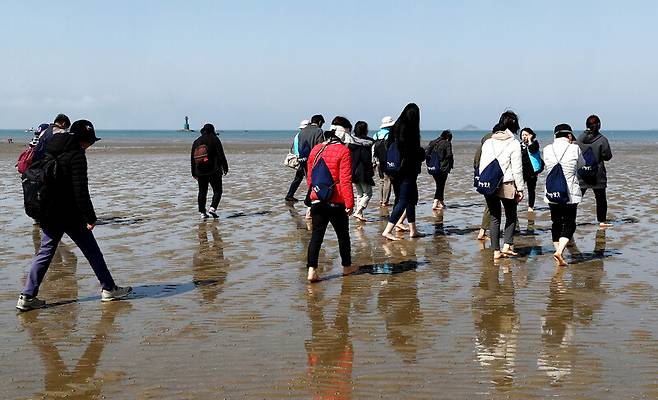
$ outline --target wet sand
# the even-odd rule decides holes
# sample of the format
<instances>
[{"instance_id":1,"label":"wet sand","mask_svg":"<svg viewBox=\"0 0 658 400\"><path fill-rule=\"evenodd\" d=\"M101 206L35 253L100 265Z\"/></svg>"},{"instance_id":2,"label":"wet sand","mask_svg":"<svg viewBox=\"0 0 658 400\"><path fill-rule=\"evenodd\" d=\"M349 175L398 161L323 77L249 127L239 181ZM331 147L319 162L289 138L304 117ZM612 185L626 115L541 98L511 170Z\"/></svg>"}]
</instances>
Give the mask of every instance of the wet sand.
<instances>
[{"instance_id":1,"label":"wet sand","mask_svg":"<svg viewBox=\"0 0 658 400\"><path fill-rule=\"evenodd\" d=\"M658 399L658 223L658 185L654 179L658 145L614 145L615 157L609 165L609 214L616 220L614 228L597 232L593 193L588 193L579 209L575 246L567 251L568 267L557 268L553 262L548 209L539 196L535 217L520 211L521 232L515 243L522 257L493 265L491 249L482 249L475 239L484 201L472 188L472 144L455 143L456 170L448 177L445 212L431 213L432 182L428 174L422 174L418 224L425 237L391 243L379 240L386 213L375 207L380 199L373 199L366 224L351 222L353 261L362 268L357 275L341 278L336 238L329 228L321 256L322 282L309 286L305 280L306 248L310 235L302 206L288 207L281 201L295 172L281 166L287 145L225 144L232 170L225 179L219 221L199 222L196 210L196 185L189 175L189 150L185 144L114 145L109 141L89 152L90 191L101 222L94 231L117 283L134 285L135 295L127 301L101 305L98 284L86 260L70 240L64 239L39 295L50 303L50 308L20 314L13 309L40 236L22 210L20 184L12 166L21 146L0 144L0 181L2 185L0 223L0 330L0 390L6 399L59 398L160 399L271 398L542 399Z\"/></svg>"}]
</instances>

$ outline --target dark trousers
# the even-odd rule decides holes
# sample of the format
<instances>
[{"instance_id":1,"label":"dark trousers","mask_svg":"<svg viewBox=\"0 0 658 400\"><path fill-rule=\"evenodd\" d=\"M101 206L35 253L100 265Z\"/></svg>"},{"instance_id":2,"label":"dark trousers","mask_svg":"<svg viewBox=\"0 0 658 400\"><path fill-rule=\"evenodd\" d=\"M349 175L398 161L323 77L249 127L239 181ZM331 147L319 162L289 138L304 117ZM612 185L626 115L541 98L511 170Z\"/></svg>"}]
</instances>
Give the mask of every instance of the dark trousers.
<instances>
[{"instance_id":1,"label":"dark trousers","mask_svg":"<svg viewBox=\"0 0 658 400\"><path fill-rule=\"evenodd\" d=\"M92 268L103 289L108 290L113 290L116 286L114 281L92 232L83 226L65 229L56 229L42 228L42 233L40 249L33 259L27 281L22 293L32 296L36 296L40 286L48 269L63 235L66 234L71 238L80 249L88 261Z\"/></svg>"},{"instance_id":2,"label":"dark trousers","mask_svg":"<svg viewBox=\"0 0 658 400\"><path fill-rule=\"evenodd\" d=\"M438 200L442 202L444 201L444 195L445 185L447 180L448 174L440 172L436 175L432 175L434 179L435 183L435 190L434 199Z\"/></svg>"},{"instance_id":3,"label":"dark trousers","mask_svg":"<svg viewBox=\"0 0 658 400\"><path fill-rule=\"evenodd\" d=\"M208 189L208 185L212 186L213 194L211 204L211 208L217 208L221 199L223 190L222 183L222 175L221 172L205 176L199 176L197 180L199 185L198 200L199 213L206 213L206 205Z\"/></svg>"},{"instance_id":4,"label":"dark trousers","mask_svg":"<svg viewBox=\"0 0 658 400\"><path fill-rule=\"evenodd\" d=\"M551 229L553 242L558 242L561 237L572 239L576 229L577 204L549 204L551 215L552 227Z\"/></svg>"},{"instance_id":5,"label":"dark trousers","mask_svg":"<svg viewBox=\"0 0 658 400\"><path fill-rule=\"evenodd\" d=\"M311 237L308 248L307 261L307 267L317 267L320 250L328 224L331 223L337 235L342 266L351 266L351 248L349 232L349 219L344 205L334 206L323 203L312 204L311 211L313 228Z\"/></svg>"},{"instance_id":6,"label":"dark trousers","mask_svg":"<svg viewBox=\"0 0 658 400\"><path fill-rule=\"evenodd\" d=\"M306 172L306 168L303 162L296 171L295 175L291 183L288 191L286 195L286 199L293 198L300 185L304 179Z\"/></svg>"},{"instance_id":7,"label":"dark trousers","mask_svg":"<svg viewBox=\"0 0 658 400\"><path fill-rule=\"evenodd\" d=\"M593 189L595 197L596 203L597 222L601 223L607 221L607 204L606 191L605 187L600 189ZM588 188L583 188L585 189L581 189L583 197Z\"/></svg>"},{"instance_id":8,"label":"dark trousers","mask_svg":"<svg viewBox=\"0 0 658 400\"><path fill-rule=\"evenodd\" d=\"M491 196L485 196L490 215L490 231L492 247L495 250L500 250L500 230L502 215L502 208L504 208L506 221L503 235L504 243L511 245L513 244L513 236L516 224L517 216L517 203L515 199L505 199L495 195Z\"/></svg>"},{"instance_id":9,"label":"dark trousers","mask_svg":"<svg viewBox=\"0 0 658 400\"><path fill-rule=\"evenodd\" d=\"M532 176L534 177L529 177L526 181L527 186L528 190L527 197L528 195L528 206L532 208L534 208L535 203L536 191L537 180L537 176Z\"/></svg>"},{"instance_id":10,"label":"dark trousers","mask_svg":"<svg viewBox=\"0 0 658 400\"><path fill-rule=\"evenodd\" d=\"M410 223L415 223L415 210L418 199L418 192L416 180L416 176L412 178L406 177L402 178L394 178L392 184L396 196L394 208L389 217L389 222L396 224L406 209L407 212L407 221Z\"/></svg>"}]
</instances>

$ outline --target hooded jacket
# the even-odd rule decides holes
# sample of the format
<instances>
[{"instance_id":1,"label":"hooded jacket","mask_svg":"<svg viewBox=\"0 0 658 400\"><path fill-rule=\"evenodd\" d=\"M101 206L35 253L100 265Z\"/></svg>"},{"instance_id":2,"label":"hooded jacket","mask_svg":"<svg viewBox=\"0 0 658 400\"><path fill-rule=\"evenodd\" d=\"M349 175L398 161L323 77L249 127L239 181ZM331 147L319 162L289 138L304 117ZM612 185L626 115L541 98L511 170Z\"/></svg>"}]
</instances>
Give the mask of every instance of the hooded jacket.
<instances>
[{"instance_id":1,"label":"hooded jacket","mask_svg":"<svg viewBox=\"0 0 658 400\"><path fill-rule=\"evenodd\" d=\"M320 156L325 162L335 183L335 186L331 197L328 203L345 205L346 209L353 209L354 205L354 199L352 185L352 162L349 149L336 138L332 138L326 142L316 145L312 150L308 160L307 166L308 170L307 177L307 184L310 189L312 182L312 170L318 153L325 145L327 146ZM316 193L311 189L310 195L311 203L318 200Z\"/></svg>"},{"instance_id":2,"label":"hooded jacket","mask_svg":"<svg viewBox=\"0 0 658 400\"><path fill-rule=\"evenodd\" d=\"M219 172L227 173L229 169L228 163L220 140L214 132L208 132L201 135L193 142L191 153L191 173L193 177L205 176L214 174ZM208 152L208 163L202 164L196 164L194 157L194 150L201 145L206 145Z\"/></svg>"},{"instance_id":3,"label":"hooded jacket","mask_svg":"<svg viewBox=\"0 0 658 400\"><path fill-rule=\"evenodd\" d=\"M360 138L352 136L351 141L348 145L352 161L352 183L363 183L372 186L376 185L373 179L374 175L374 168L372 162L371 151L374 141L370 138Z\"/></svg>"},{"instance_id":4,"label":"hooded jacket","mask_svg":"<svg viewBox=\"0 0 658 400\"><path fill-rule=\"evenodd\" d=\"M426 150L426 159L428 159L435 150L438 154L441 163L440 169L442 173L447 174L452 170L454 165L454 161L451 142L443 138L440 137L430 142Z\"/></svg>"},{"instance_id":5,"label":"hooded jacket","mask_svg":"<svg viewBox=\"0 0 658 400\"><path fill-rule=\"evenodd\" d=\"M302 154L306 146L309 152L318 144L324 142L324 135L322 129L318 125L314 124L309 124L304 128L300 131L298 139L298 151L300 159L300 162L305 162L305 157L309 156Z\"/></svg>"},{"instance_id":6,"label":"hooded jacket","mask_svg":"<svg viewBox=\"0 0 658 400\"><path fill-rule=\"evenodd\" d=\"M607 187L607 172L605 166L605 162L611 160L613 155L607 138L597 131L586 130L577 140L583 155L588 148L592 148L593 153L598 163L598 168L595 182L586 183L579 177L580 184L582 188L602 189Z\"/></svg>"},{"instance_id":7,"label":"hooded jacket","mask_svg":"<svg viewBox=\"0 0 658 400\"><path fill-rule=\"evenodd\" d=\"M87 164L86 153L75 137L66 133L59 133L49 138L45 151L46 155L57 158L56 176L54 182L47 184L48 195L47 199L42 206L40 222L42 226L47 228L64 229L75 227L86 227L86 224L95 224L97 219L88 189Z\"/></svg>"},{"instance_id":8,"label":"hooded jacket","mask_svg":"<svg viewBox=\"0 0 658 400\"><path fill-rule=\"evenodd\" d=\"M568 204L577 204L581 201L582 195L578 181L577 174L577 168L584 163L580 149L576 143L570 144L567 138L556 138L552 144L546 146L543 151L546 171L550 172L555 165L559 162L562 167L569 191L569 200ZM545 195L543 200L547 203L551 203Z\"/></svg>"},{"instance_id":9,"label":"hooded jacket","mask_svg":"<svg viewBox=\"0 0 658 400\"><path fill-rule=\"evenodd\" d=\"M479 169L480 174L494 159L497 159L504 173L503 182L514 182L516 186L516 191L523 192L524 186L524 182L522 164L521 148L520 143L509 130L495 132L490 139L486 140L482 147Z\"/></svg>"}]
</instances>

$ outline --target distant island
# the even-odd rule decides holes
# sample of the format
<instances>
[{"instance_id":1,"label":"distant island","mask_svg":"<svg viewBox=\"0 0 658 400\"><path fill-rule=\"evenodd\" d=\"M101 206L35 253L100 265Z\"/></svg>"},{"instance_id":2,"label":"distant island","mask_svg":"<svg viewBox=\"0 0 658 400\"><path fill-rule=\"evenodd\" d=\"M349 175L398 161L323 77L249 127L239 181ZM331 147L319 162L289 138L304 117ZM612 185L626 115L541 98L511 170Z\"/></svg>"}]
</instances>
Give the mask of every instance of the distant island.
<instances>
[{"instance_id":1,"label":"distant island","mask_svg":"<svg viewBox=\"0 0 658 400\"><path fill-rule=\"evenodd\" d=\"M480 129L476 126L471 124L468 124L461 128L461 130L466 131L476 131Z\"/></svg>"}]
</instances>

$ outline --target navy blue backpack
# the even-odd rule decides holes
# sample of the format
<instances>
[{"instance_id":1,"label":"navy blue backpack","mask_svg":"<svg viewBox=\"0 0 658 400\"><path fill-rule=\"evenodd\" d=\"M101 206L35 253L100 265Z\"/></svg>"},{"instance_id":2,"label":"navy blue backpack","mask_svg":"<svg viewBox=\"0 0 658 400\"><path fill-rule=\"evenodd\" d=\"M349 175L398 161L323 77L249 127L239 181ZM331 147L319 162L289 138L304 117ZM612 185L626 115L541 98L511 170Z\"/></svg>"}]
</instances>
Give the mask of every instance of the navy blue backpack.
<instances>
[{"instance_id":1,"label":"navy blue backpack","mask_svg":"<svg viewBox=\"0 0 658 400\"><path fill-rule=\"evenodd\" d=\"M584 162L582 166L578 168L578 175L587 183L594 183L596 180L598 169L598 162L594 154L592 147L588 147L582 155Z\"/></svg>"},{"instance_id":2,"label":"navy blue backpack","mask_svg":"<svg viewBox=\"0 0 658 400\"><path fill-rule=\"evenodd\" d=\"M561 165L561 161L569 147L567 148L554 167L550 171L546 178L546 199L551 202L561 204L565 204L569 202L569 189L563 169ZM557 159L554 147L552 149Z\"/></svg>"},{"instance_id":3,"label":"navy blue backpack","mask_svg":"<svg viewBox=\"0 0 658 400\"><path fill-rule=\"evenodd\" d=\"M393 175L400 171L402 160L401 155L397 143L397 141L393 141L388 147L386 153L386 160L385 171L387 175Z\"/></svg>"},{"instance_id":4,"label":"navy blue backpack","mask_svg":"<svg viewBox=\"0 0 658 400\"><path fill-rule=\"evenodd\" d=\"M503 149L484 169L481 173L475 175L474 184L478 193L485 195L486 196L490 196L494 195L501 185L504 177L504 173L497 159L505 149Z\"/></svg>"},{"instance_id":5,"label":"navy blue backpack","mask_svg":"<svg viewBox=\"0 0 658 400\"><path fill-rule=\"evenodd\" d=\"M435 176L440 174L441 170L441 161L437 150L433 149L429 157L427 159L426 157L427 172L431 175Z\"/></svg>"},{"instance_id":6,"label":"navy blue backpack","mask_svg":"<svg viewBox=\"0 0 658 400\"><path fill-rule=\"evenodd\" d=\"M314 161L311 173L311 190L315 192L319 201L327 203L331 199L336 182L335 182L327 165L323 158L320 157L329 144L326 144L317 154Z\"/></svg>"},{"instance_id":7,"label":"navy blue backpack","mask_svg":"<svg viewBox=\"0 0 658 400\"><path fill-rule=\"evenodd\" d=\"M307 160L312 150L308 142L306 141L299 150L299 156L298 158L300 162L305 163Z\"/></svg>"}]
</instances>

